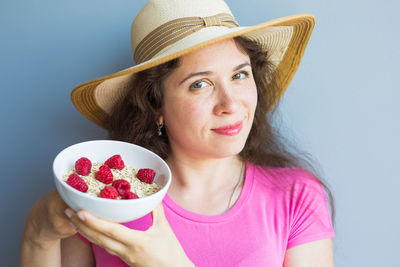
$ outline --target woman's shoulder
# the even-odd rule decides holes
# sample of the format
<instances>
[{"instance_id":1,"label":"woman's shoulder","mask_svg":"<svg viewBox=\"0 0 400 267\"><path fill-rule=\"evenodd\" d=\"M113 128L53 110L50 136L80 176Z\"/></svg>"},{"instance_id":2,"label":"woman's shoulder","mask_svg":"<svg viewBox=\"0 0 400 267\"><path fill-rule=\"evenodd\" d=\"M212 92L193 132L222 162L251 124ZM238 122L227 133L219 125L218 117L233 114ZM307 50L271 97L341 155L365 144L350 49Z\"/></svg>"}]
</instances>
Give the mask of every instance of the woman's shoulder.
<instances>
[{"instance_id":1,"label":"woman's shoulder","mask_svg":"<svg viewBox=\"0 0 400 267\"><path fill-rule=\"evenodd\" d=\"M266 189L282 189L286 192L296 193L308 191L312 191L319 192L323 191L322 184L318 178L309 171L305 169L299 168L284 168L254 165L249 162L248 167L252 173L254 181L260 186Z\"/></svg>"},{"instance_id":2,"label":"woman's shoulder","mask_svg":"<svg viewBox=\"0 0 400 267\"><path fill-rule=\"evenodd\" d=\"M288 241L287 248L317 240L334 237L334 233L331 221L329 206L324 188L319 179L308 170L299 168L278 168L253 165L249 165L249 169L252 173L254 178L253 195L253 200L263 203L261 207L268 207L264 209L269 218L273 218L273 222L281 227L285 227Z\"/></svg>"}]
</instances>

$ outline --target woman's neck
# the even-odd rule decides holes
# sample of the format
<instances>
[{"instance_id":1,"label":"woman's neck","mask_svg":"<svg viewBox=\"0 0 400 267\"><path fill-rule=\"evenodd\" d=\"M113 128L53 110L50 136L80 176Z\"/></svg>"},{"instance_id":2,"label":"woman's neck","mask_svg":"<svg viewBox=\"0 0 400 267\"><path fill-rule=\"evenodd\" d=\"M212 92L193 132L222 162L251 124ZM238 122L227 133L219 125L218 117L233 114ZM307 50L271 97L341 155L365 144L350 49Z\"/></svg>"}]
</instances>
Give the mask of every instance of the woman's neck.
<instances>
[{"instance_id":1,"label":"woman's neck","mask_svg":"<svg viewBox=\"0 0 400 267\"><path fill-rule=\"evenodd\" d=\"M166 160L171 169L173 178L180 187L190 187L194 186L196 187L202 184L206 186L218 185L222 181L224 180L223 177L235 176L240 170L242 165L242 161L238 156L234 156L226 158L216 159L191 159L185 158L181 159L171 156Z\"/></svg>"},{"instance_id":2,"label":"woman's neck","mask_svg":"<svg viewBox=\"0 0 400 267\"><path fill-rule=\"evenodd\" d=\"M194 212L215 214L220 213L225 210L234 190L238 183L242 169L243 163L239 156L235 156L220 159L196 160L185 158L181 159L171 156L166 160L171 169L172 175L172 182L168 192L169 196L176 202L183 207ZM204 199L208 199L209 206L204 203ZM211 207L216 208L211 211Z\"/></svg>"}]
</instances>

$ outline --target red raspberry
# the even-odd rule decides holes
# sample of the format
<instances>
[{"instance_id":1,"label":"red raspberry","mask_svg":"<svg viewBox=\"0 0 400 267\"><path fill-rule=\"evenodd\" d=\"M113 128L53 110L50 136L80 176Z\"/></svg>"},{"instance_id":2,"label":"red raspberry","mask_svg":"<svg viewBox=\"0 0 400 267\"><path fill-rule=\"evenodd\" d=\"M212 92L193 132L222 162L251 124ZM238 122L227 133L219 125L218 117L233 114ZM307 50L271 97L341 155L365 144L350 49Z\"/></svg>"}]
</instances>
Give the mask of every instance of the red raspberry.
<instances>
[{"instance_id":1,"label":"red raspberry","mask_svg":"<svg viewBox=\"0 0 400 267\"><path fill-rule=\"evenodd\" d=\"M99 169L95 176L98 180L106 184L108 184L112 183L113 179L113 175L110 168L106 165L102 165Z\"/></svg>"},{"instance_id":2,"label":"red raspberry","mask_svg":"<svg viewBox=\"0 0 400 267\"><path fill-rule=\"evenodd\" d=\"M87 158L86 157L82 157L76 161L75 164L75 169L77 173L84 176L90 173L92 165L91 161Z\"/></svg>"},{"instance_id":3,"label":"red raspberry","mask_svg":"<svg viewBox=\"0 0 400 267\"><path fill-rule=\"evenodd\" d=\"M122 170L125 166L123 161L120 155L115 155L106 160L105 165L107 165L109 168L114 169Z\"/></svg>"},{"instance_id":4,"label":"red raspberry","mask_svg":"<svg viewBox=\"0 0 400 267\"><path fill-rule=\"evenodd\" d=\"M152 184L155 176L155 171L147 168L148 169L140 169L137 173L137 178L143 182L150 184Z\"/></svg>"},{"instance_id":5,"label":"red raspberry","mask_svg":"<svg viewBox=\"0 0 400 267\"><path fill-rule=\"evenodd\" d=\"M123 196L125 193L130 191L130 188L131 186L129 182L123 179L117 179L119 180L115 180L112 184L112 186L116 188L119 194L119 195Z\"/></svg>"},{"instance_id":6,"label":"red raspberry","mask_svg":"<svg viewBox=\"0 0 400 267\"><path fill-rule=\"evenodd\" d=\"M114 187L110 186L106 186L101 190L100 195L100 197L105 198L112 199L116 199L118 197L118 193L116 189Z\"/></svg>"},{"instance_id":7,"label":"red raspberry","mask_svg":"<svg viewBox=\"0 0 400 267\"><path fill-rule=\"evenodd\" d=\"M82 192L87 192L88 188L88 186L84 180L78 175L74 173L70 175L67 181L67 184L76 189Z\"/></svg>"},{"instance_id":8,"label":"red raspberry","mask_svg":"<svg viewBox=\"0 0 400 267\"><path fill-rule=\"evenodd\" d=\"M128 191L130 192L126 192L124 193L126 194L122 195L121 199L135 199L139 198L135 193Z\"/></svg>"}]
</instances>

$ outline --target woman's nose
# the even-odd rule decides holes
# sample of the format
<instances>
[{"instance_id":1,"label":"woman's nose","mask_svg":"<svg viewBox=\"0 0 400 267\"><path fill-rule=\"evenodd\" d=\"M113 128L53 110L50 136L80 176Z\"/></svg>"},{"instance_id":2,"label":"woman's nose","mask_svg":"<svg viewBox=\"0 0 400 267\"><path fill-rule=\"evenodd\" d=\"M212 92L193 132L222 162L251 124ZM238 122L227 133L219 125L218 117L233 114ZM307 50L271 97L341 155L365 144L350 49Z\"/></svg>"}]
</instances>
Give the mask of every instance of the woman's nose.
<instances>
[{"instance_id":1,"label":"woman's nose","mask_svg":"<svg viewBox=\"0 0 400 267\"><path fill-rule=\"evenodd\" d=\"M233 88L228 85L219 85L221 86L217 86L217 95L216 99L217 99L214 109L214 113L217 115L226 115L231 114L235 112L238 106L238 102L234 93Z\"/></svg>"}]
</instances>

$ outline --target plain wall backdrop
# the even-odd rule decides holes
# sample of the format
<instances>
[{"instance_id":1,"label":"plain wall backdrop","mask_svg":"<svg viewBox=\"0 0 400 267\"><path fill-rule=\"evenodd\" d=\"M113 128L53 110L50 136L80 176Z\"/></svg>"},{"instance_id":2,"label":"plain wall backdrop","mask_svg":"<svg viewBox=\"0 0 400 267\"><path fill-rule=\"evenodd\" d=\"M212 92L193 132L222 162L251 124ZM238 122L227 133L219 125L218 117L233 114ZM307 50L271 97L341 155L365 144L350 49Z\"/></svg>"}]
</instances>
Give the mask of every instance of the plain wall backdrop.
<instances>
[{"instance_id":1,"label":"plain wall backdrop","mask_svg":"<svg viewBox=\"0 0 400 267\"><path fill-rule=\"evenodd\" d=\"M398 82L399 75L400 45L398 13L400 5L396 0L303 0L285 0L275 1L253 0L239 1L227 0L238 22L243 26L261 23L271 19L298 13L313 13L316 17L316 26L299 69L279 106L283 131L287 137L296 141L298 147L312 154L318 162L324 178L328 181L336 200L336 237L334 241L336 266L391 267L399 266L399 193L400 184L399 165L400 109L399 105L400 93ZM106 132L93 124L77 112L70 100L70 91L78 84L131 66L133 61L130 49L130 23L146 1L140 0L98 1L2 0L0 6L1 150L1 184L0 188L1 226L0 266L17 266L23 228L27 213L39 196L55 188L51 168L53 159L58 152L69 145L86 140L106 138Z\"/></svg>"}]
</instances>

